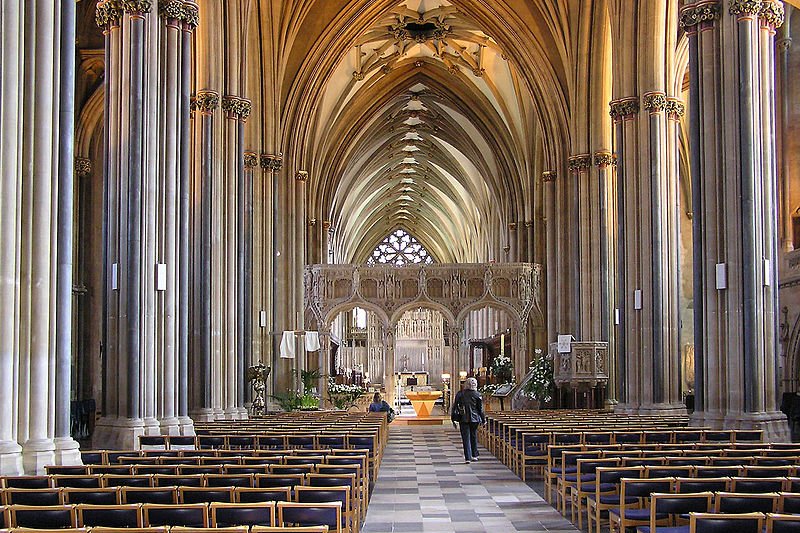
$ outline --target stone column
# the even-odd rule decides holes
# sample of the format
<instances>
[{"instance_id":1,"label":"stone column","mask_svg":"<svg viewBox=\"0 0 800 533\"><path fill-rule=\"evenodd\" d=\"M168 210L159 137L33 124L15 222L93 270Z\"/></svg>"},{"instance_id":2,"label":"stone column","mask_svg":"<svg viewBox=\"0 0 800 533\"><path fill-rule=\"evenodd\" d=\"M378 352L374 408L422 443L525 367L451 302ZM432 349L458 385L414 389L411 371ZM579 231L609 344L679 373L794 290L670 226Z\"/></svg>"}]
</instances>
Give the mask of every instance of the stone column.
<instances>
[{"instance_id":1,"label":"stone column","mask_svg":"<svg viewBox=\"0 0 800 533\"><path fill-rule=\"evenodd\" d=\"M610 405L616 405L616 366L611 364L613 349L613 329L614 316L612 288L612 271L613 237L610 233L612 226L612 210L609 204L613 207L609 194L613 189L613 175L615 164L614 156L609 152L597 150L594 154L594 164L597 168L598 183L599 217L600 224L598 246L599 250L600 290L599 336L597 340L609 342L609 379L606 395Z\"/></svg>"},{"instance_id":2,"label":"stone column","mask_svg":"<svg viewBox=\"0 0 800 533\"><path fill-rule=\"evenodd\" d=\"M20 166L18 155L22 147L19 136L22 123L19 111L21 98L24 91L20 77L24 50L23 35L20 31L24 5L19 2L4 2L0 9L0 309L14 309L19 264L16 258L19 239L17 228L20 212L18 203ZM0 390L7 392L0 394L0 475L18 475L22 473L21 447L16 438L14 414L16 407L13 391L15 362L19 353L15 339L15 312L0 313Z\"/></svg>"},{"instance_id":3,"label":"stone column","mask_svg":"<svg viewBox=\"0 0 800 533\"><path fill-rule=\"evenodd\" d=\"M572 333L578 340L593 340L595 336L592 326L596 321L593 316L597 306L593 300L593 296L596 292L596 276L597 270L593 262L594 239L596 228L591 228L593 196L589 177L592 164L592 157L588 154L579 154L569 158L568 163L571 179L574 183L570 185L574 197L571 211L576 214L574 218L572 231L574 237L573 252L575 259L573 267L573 278L575 282L574 293L575 309L575 330L563 333Z\"/></svg>"},{"instance_id":4,"label":"stone column","mask_svg":"<svg viewBox=\"0 0 800 533\"><path fill-rule=\"evenodd\" d=\"M211 405L211 313L212 300L211 293L212 274L211 269L212 249L213 157L213 115L219 104L219 94L213 91L204 90L198 92L195 97L195 106L200 116L198 127L199 148L196 152L200 160L196 164L199 171L196 175L197 183L194 189L200 197L193 203L197 206L194 215L199 231L199 237L196 241L199 261L194 271L193 305L195 332L193 343L193 359L196 370L193 381L194 385L194 403L192 417L195 421L213 421Z\"/></svg>"},{"instance_id":5,"label":"stone column","mask_svg":"<svg viewBox=\"0 0 800 533\"><path fill-rule=\"evenodd\" d=\"M252 289L252 261L251 257L253 200L252 195L252 167L246 169L243 149L244 143L244 125L251 112L252 104L248 99L239 98L237 106L238 127L237 136L238 151L242 151L242 157L238 158L237 209L237 340L238 347L237 356L237 392L236 401L240 419L245 419L249 415L245 406L245 393L247 388L246 371L252 360L252 321L253 313L251 301Z\"/></svg>"},{"instance_id":6,"label":"stone column","mask_svg":"<svg viewBox=\"0 0 800 533\"><path fill-rule=\"evenodd\" d=\"M546 261L545 265L547 309L547 330L551 336L557 333L559 325L556 314L559 286L556 275L557 265L556 267L557 257L556 243L557 235L556 231L555 202L556 188L555 181L557 175L555 171L549 170L542 173L542 183L544 207L544 227L546 235ZM555 341L555 337L549 340Z\"/></svg>"},{"instance_id":7,"label":"stone column","mask_svg":"<svg viewBox=\"0 0 800 533\"><path fill-rule=\"evenodd\" d=\"M789 201L791 190L789 182L789 158L787 154L785 138L786 139L789 132L789 121L791 106L789 97L791 72L789 65L789 53L792 47L791 26L790 22L793 6L784 3L786 23L781 26L780 31L781 35L777 41L778 60L780 76L780 95L779 104L781 137L785 141L782 144L779 181L780 187L780 202L779 220L782 224L782 250L789 251L794 249L793 243L794 239L792 223L791 209Z\"/></svg>"},{"instance_id":8,"label":"stone column","mask_svg":"<svg viewBox=\"0 0 800 533\"><path fill-rule=\"evenodd\" d=\"M54 112L57 108L53 88L57 86L54 75L55 67L54 41L57 34L55 6L54 2L36 1L30 17L26 17L25 26L36 38L26 44L33 47L34 64L30 65L31 74L25 78L32 83L26 89L33 95L32 110L24 115L32 120L26 127L32 134L33 145L27 157L23 157L31 166L23 170L23 186L28 185L31 211L23 216L23 232L29 227L31 243L29 263L30 274L28 346L22 346L22 358L29 357L28 406L28 430L22 453L25 473L44 474L44 466L55 462L54 441L48 430L49 408L48 400L51 376L49 371L51 322L54 318L51 307L51 253L55 253L51 242L53 193L54 157L53 141L57 126L54 122ZM20 379L26 378L21 371Z\"/></svg>"},{"instance_id":9,"label":"stone column","mask_svg":"<svg viewBox=\"0 0 800 533\"><path fill-rule=\"evenodd\" d=\"M71 0L60 0L60 76L58 166L57 244L56 329L56 392L54 404L56 410L55 423L55 459L57 464L65 465L80 464L81 460L78 443L71 437L71 418L70 414L73 337L73 259L74 187L75 61L75 41L76 23L75 2Z\"/></svg>"},{"instance_id":10,"label":"stone column","mask_svg":"<svg viewBox=\"0 0 800 533\"><path fill-rule=\"evenodd\" d=\"M184 1L183 5L181 30L179 128L178 207L178 317L177 329L178 341L177 349L178 381L177 412L181 435L194 435L193 421L189 416L189 349L192 334L190 330L191 262L191 212L192 182L190 174L191 144L191 111L192 35L198 23L198 6L192 1Z\"/></svg>"},{"instance_id":11,"label":"stone column","mask_svg":"<svg viewBox=\"0 0 800 533\"><path fill-rule=\"evenodd\" d=\"M681 22L690 37L690 70L697 75L697 84L690 87L693 146L700 154L700 159L693 157L693 212L695 260L695 345L697 392L695 423L717 427L762 427L768 440L788 439L786 416L777 411L776 370L777 239L774 152L774 30L784 22L781 2L732 0L728 2L692 2L681 11Z\"/></svg>"},{"instance_id":12,"label":"stone column","mask_svg":"<svg viewBox=\"0 0 800 533\"><path fill-rule=\"evenodd\" d=\"M294 201L294 212L292 218L294 224L292 228L292 244L291 249L293 270L302 278L303 266L305 255L306 184L308 179L308 171L300 170L295 174ZM296 316L295 323L298 330L305 330L305 317L303 311L302 282L293 287L298 289L294 294L293 308ZM299 342L297 346L297 363L296 367L299 379L301 371L305 371L311 368L303 337L299 337Z\"/></svg>"},{"instance_id":13,"label":"stone column","mask_svg":"<svg viewBox=\"0 0 800 533\"><path fill-rule=\"evenodd\" d=\"M253 270L254 258L253 254L254 244L254 179L255 171L259 166L259 156L254 152L244 152L243 160L244 172L244 202L243 209L244 217L242 228L243 263L240 267L240 277L242 284L239 289L243 291L245 316L245 330L243 336L246 351L245 358L245 367L264 361L260 351L254 354L254 341L253 329L259 318L259 311L254 307ZM249 390L247 383L243 383L243 392L247 395L242 401L249 402L249 394L244 392Z\"/></svg>"},{"instance_id":14,"label":"stone column","mask_svg":"<svg viewBox=\"0 0 800 533\"><path fill-rule=\"evenodd\" d=\"M507 262L514 262L518 261L518 241L517 243L518 236L517 227L517 223L511 221L508 225L508 234L507 236L510 248L508 253Z\"/></svg>"}]
</instances>

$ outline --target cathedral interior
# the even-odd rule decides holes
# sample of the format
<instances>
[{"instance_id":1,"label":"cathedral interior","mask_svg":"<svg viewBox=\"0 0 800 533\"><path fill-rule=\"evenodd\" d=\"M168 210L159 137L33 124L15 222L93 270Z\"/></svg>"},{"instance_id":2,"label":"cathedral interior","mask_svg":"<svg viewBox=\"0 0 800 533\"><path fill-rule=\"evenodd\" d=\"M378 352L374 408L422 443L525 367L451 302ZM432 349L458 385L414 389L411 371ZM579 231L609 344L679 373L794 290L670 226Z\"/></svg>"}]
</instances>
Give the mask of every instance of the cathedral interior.
<instances>
[{"instance_id":1,"label":"cathedral interior","mask_svg":"<svg viewBox=\"0 0 800 533\"><path fill-rule=\"evenodd\" d=\"M0 475L41 472L44 466L80 463L80 448L136 449L141 435L194 435L196 423L248 419L253 398L248 368L265 365L267 410L279 410L275 397L311 388L324 405L329 384L365 386L407 412L407 390L442 391L440 412L467 376L479 378L481 388L507 382L522 386L539 359L551 361L559 388L538 407L609 409L620 415L687 415L692 426L761 430L773 441L789 441L800 418L800 50L792 39L800 30L800 0L31 0L1 3L0 22L0 393ZM510 396L505 408L529 409L531 397ZM561 371L590 376L573 383Z\"/></svg>"}]
</instances>

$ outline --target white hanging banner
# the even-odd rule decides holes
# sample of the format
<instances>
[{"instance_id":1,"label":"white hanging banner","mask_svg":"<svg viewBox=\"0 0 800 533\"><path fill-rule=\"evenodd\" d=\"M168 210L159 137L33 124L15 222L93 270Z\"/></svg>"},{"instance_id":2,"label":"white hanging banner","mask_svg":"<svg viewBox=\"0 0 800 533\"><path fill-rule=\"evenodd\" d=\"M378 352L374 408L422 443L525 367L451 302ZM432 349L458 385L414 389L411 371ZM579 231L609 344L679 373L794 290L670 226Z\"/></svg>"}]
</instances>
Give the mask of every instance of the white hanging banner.
<instances>
[{"instance_id":1,"label":"white hanging banner","mask_svg":"<svg viewBox=\"0 0 800 533\"><path fill-rule=\"evenodd\" d=\"M320 350L321 346L319 338L319 333L316 331L307 331L305 334L305 347L306 351L311 352Z\"/></svg>"},{"instance_id":2,"label":"white hanging banner","mask_svg":"<svg viewBox=\"0 0 800 533\"><path fill-rule=\"evenodd\" d=\"M288 358L292 359L295 358L295 336L294 331L283 331L282 338L280 346L280 358Z\"/></svg>"}]
</instances>

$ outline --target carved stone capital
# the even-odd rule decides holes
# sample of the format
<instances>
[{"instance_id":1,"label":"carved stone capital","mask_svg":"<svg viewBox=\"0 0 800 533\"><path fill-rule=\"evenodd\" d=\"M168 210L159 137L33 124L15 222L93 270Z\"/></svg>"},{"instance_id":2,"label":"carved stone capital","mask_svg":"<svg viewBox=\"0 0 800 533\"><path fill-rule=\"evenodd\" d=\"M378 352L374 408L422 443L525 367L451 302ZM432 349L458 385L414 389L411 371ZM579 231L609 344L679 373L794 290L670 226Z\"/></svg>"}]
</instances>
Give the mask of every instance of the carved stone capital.
<instances>
[{"instance_id":1,"label":"carved stone capital","mask_svg":"<svg viewBox=\"0 0 800 533\"><path fill-rule=\"evenodd\" d=\"M243 155L243 164L246 169L252 169L259 166L259 158L258 154L254 152L246 151Z\"/></svg>"},{"instance_id":2,"label":"carved stone capital","mask_svg":"<svg viewBox=\"0 0 800 533\"><path fill-rule=\"evenodd\" d=\"M89 158L76 157L74 161L74 170L76 175L80 177L84 177L89 176L92 172L92 162Z\"/></svg>"},{"instance_id":3,"label":"carved stone capital","mask_svg":"<svg viewBox=\"0 0 800 533\"><path fill-rule=\"evenodd\" d=\"M603 168L614 165L614 156L609 152L598 151L594 153L594 165L600 168Z\"/></svg>"},{"instance_id":4,"label":"carved stone capital","mask_svg":"<svg viewBox=\"0 0 800 533\"><path fill-rule=\"evenodd\" d=\"M722 8L718 1L707 2L700 5L688 7L682 10L680 14L680 24L686 32L695 31L695 26L704 23L713 23L720 18Z\"/></svg>"},{"instance_id":5,"label":"carved stone capital","mask_svg":"<svg viewBox=\"0 0 800 533\"><path fill-rule=\"evenodd\" d=\"M665 93L661 92L648 92L642 96L642 107L651 114L661 113L665 111L667 107L667 98Z\"/></svg>"},{"instance_id":6,"label":"carved stone capital","mask_svg":"<svg viewBox=\"0 0 800 533\"><path fill-rule=\"evenodd\" d=\"M330 230L332 225L331 221L327 220L326 220L324 221L323 222L323 228L325 231L329 231Z\"/></svg>"},{"instance_id":7,"label":"carved stone capital","mask_svg":"<svg viewBox=\"0 0 800 533\"><path fill-rule=\"evenodd\" d=\"M120 0L106 0L98 2L95 12L95 20L97 25L101 28L107 28L119 26L124 11Z\"/></svg>"},{"instance_id":8,"label":"carved stone capital","mask_svg":"<svg viewBox=\"0 0 800 533\"><path fill-rule=\"evenodd\" d=\"M280 171L282 167L282 154L275 155L267 154L261 154L260 161L263 169L275 172Z\"/></svg>"},{"instance_id":9,"label":"carved stone capital","mask_svg":"<svg viewBox=\"0 0 800 533\"><path fill-rule=\"evenodd\" d=\"M152 4L150 0L121 0L122 7L124 12L130 15L137 16L141 16L150 12L152 8Z\"/></svg>"},{"instance_id":10,"label":"carved stone capital","mask_svg":"<svg viewBox=\"0 0 800 533\"><path fill-rule=\"evenodd\" d=\"M683 102L679 99L674 97L668 97L666 105L666 111L670 119L675 120L680 120L685 114L685 106Z\"/></svg>"},{"instance_id":11,"label":"carved stone capital","mask_svg":"<svg viewBox=\"0 0 800 533\"><path fill-rule=\"evenodd\" d=\"M202 90L204 91L198 91L194 99L195 104L195 108L204 114L211 114L218 108L220 101L220 94L214 91Z\"/></svg>"},{"instance_id":12,"label":"carved stone capital","mask_svg":"<svg viewBox=\"0 0 800 533\"><path fill-rule=\"evenodd\" d=\"M308 221L308 226L311 227L315 227L317 224L317 219L315 218L310 218Z\"/></svg>"},{"instance_id":13,"label":"carved stone capital","mask_svg":"<svg viewBox=\"0 0 800 533\"><path fill-rule=\"evenodd\" d=\"M627 119L631 117L639 112L640 106L638 97L629 97L618 100L610 101L610 115L615 122Z\"/></svg>"},{"instance_id":14,"label":"carved stone capital","mask_svg":"<svg viewBox=\"0 0 800 533\"><path fill-rule=\"evenodd\" d=\"M160 16L168 21L168 24L171 21L176 23L182 21L184 16L184 3L179 0L160 0L158 6L158 12Z\"/></svg>"},{"instance_id":15,"label":"carved stone capital","mask_svg":"<svg viewBox=\"0 0 800 533\"><path fill-rule=\"evenodd\" d=\"M186 0L184 3L183 18L182 20L184 29L190 31L196 29L199 23L199 9L197 4L192 0Z\"/></svg>"},{"instance_id":16,"label":"carved stone capital","mask_svg":"<svg viewBox=\"0 0 800 533\"><path fill-rule=\"evenodd\" d=\"M510 222L509 221L508 226L509 231L516 231L517 227L517 224L514 222Z\"/></svg>"},{"instance_id":17,"label":"carved stone capital","mask_svg":"<svg viewBox=\"0 0 800 533\"><path fill-rule=\"evenodd\" d=\"M781 2L770 0L763 0L761 6L761 10L760 14L761 20L773 29L776 29L782 26L785 20L785 8Z\"/></svg>"},{"instance_id":18,"label":"carved stone capital","mask_svg":"<svg viewBox=\"0 0 800 533\"><path fill-rule=\"evenodd\" d=\"M296 172L295 178L297 181L305 183L308 179L308 172L304 170L300 170Z\"/></svg>"},{"instance_id":19,"label":"carved stone capital","mask_svg":"<svg viewBox=\"0 0 800 533\"><path fill-rule=\"evenodd\" d=\"M557 175L556 171L548 170L549 171L544 171L542 174L542 182L546 183L555 181L557 176Z\"/></svg>"},{"instance_id":20,"label":"carved stone capital","mask_svg":"<svg viewBox=\"0 0 800 533\"><path fill-rule=\"evenodd\" d=\"M524 223L526 228L530 228L533 227L533 221L525 221L525 223Z\"/></svg>"},{"instance_id":21,"label":"carved stone capital","mask_svg":"<svg viewBox=\"0 0 800 533\"><path fill-rule=\"evenodd\" d=\"M235 96L227 95L222 97L222 108L225 112L228 119L246 121L251 112L252 104L249 100Z\"/></svg>"},{"instance_id":22,"label":"carved stone capital","mask_svg":"<svg viewBox=\"0 0 800 533\"><path fill-rule=\"evenodd\" d=\"M778 51L783 52L787 52L791 47L792 43L792 39L788 37L776 40L776 46Z\"/></svg>"},{"instance_id":23,"label":"carved stone capital","mask_svg":"<svg viewBox=\"0 0 800 533\"><path fill-rule=\"evenodd\" d=\"M363 81L365 78L365 73L363 72L358 72L354 71L352 74L353 79L356 81Z\"/></svg>"},{"instance_id":24,"label":"carved stone capital","mask_svg":"<svg viewBox=\"0 0 800 533\"><path fill-rule=\"evenodd\" d=\"M575 173L579 173L585 171L590 168L592 163L592 157L588 154L578 154L580 155L571 156L568 160L568 167L569 171Z\"/></svg>"},{"instance_id":25,"label":"carved stone capital","mask_svg":"<svg viewBox=\"0 0 800 533\"><path fill-rule=\"evenodd\" d=\"M761 0L731 0L729 6L729 11L731 15L737 16L737 18L756 17L760 15L762 10Z\"/></svg>"}]
</instances>

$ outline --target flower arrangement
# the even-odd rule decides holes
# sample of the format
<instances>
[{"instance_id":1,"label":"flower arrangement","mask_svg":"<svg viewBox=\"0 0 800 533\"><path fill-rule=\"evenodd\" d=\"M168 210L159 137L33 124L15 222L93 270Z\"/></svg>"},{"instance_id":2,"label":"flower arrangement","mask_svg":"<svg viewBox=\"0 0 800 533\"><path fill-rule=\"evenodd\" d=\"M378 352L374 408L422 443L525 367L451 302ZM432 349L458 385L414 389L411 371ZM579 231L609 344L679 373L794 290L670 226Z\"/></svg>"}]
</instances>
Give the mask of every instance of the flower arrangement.
<instances>
[{"instance_id":1,"label":"flower arrangement","mask_svg":"<svg viewBox=\"0 0 800 533\"><path fill-rule=\"evenodd\" d=\"M553 364L552 357L543 353L542 349L534 349L535 357L531 362L529 368L530 378L525 384L523 389L530 399L542 402L549 402L552 398L552 393L554 388L553 371Z\"/></svg>"},{"instance_id":2,"label":"flower arrangement","mask_svg":"<svg viewBox=\"0 0 800 533\"><path fill-rule=\"evenodd\" d=\"M487 397L491 396L495 393L499 386L498 384L486 384L479 388L479 391L483 396Z\"/></svg>"},{"instance_id":3,"label":"flower arrangement","mask_svg":"<svg viewBox=\"0 0 800 533\"><path fill-rule=\"evenodd\" d=\"M496 384L510 383L512 381L513 369L511 358L503 354L498 354L492 361L490 368L491 375L495 377Z\"/></svg>"},{"instance_id":4,"label":"flower arrangement","mask_svg":"<svg viewBox=\"0 0 800 533\"><path fill-rule=\"evenodd\" d=\"M334 377L328 377L328 393L332 403L336 409L347 409L353 406L360 397L368 391L364 388L357 385L337 384Z\"/></svg>"}]
</instances>

